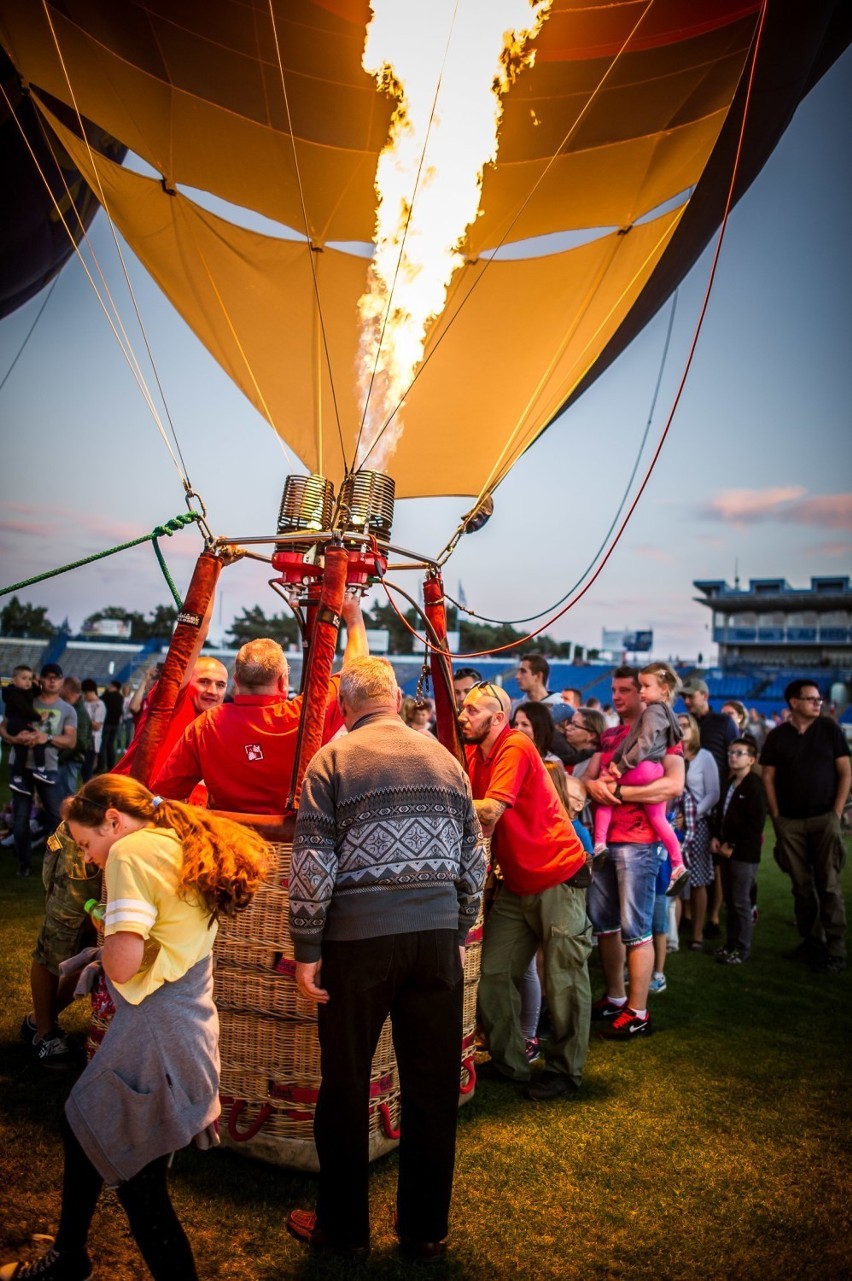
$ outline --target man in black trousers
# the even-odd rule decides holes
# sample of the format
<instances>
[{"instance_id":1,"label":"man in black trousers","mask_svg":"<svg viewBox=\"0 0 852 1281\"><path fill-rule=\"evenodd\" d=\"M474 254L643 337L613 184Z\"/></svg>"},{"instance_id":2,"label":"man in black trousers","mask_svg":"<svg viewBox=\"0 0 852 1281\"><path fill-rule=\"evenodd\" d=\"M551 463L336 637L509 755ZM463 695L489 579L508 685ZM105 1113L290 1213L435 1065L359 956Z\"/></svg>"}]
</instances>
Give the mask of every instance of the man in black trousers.
<instances>
[{"instance_id":1,"label":"man in black trousers","mask_svg":"<svg viewBox=\"0 0 852 1281\"><path fill-rule=\"evenodd\" d=\"M461 1058L465 939L478 916L486 869L482 837L465 770L437 741L411 730L398 717L402 698L391 664L380 658L358 658L342 669L339 699L348 734L325 745L306 771L296 827L290 877L290 928L295 948L297 985L305 996L317 1002L322 1076L314 1127L320 1170L316 1212L293 1210L287 1218L288 1231L306 1244L357 1258L367 1256L370 1246L368 1191L370 1070L382 1026L390 1014L400 1080L401 1106L396 1228L403 1257L427 1261L444 1254L453 1175Z\"/></svg>"}]
</instances>

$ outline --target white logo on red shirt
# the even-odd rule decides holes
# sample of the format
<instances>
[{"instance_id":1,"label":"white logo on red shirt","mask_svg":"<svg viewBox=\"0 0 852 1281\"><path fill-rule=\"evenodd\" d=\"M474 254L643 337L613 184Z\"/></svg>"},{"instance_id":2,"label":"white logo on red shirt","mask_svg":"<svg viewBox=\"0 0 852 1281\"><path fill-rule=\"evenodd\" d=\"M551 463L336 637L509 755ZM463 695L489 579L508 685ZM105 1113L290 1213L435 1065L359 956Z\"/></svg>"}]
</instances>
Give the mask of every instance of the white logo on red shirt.
<instances>
[{"instance_id":1,"label":"white logo on red shirt","mask_svg":"<svg viewBox=\"0 0 852 1281\"><path fill-rule=\"evenodd\" d=\"M245 745L245 750L248 761L258 761L264 759L263 751L261 745L257 743Z\"/></svg>"}]
</instances>

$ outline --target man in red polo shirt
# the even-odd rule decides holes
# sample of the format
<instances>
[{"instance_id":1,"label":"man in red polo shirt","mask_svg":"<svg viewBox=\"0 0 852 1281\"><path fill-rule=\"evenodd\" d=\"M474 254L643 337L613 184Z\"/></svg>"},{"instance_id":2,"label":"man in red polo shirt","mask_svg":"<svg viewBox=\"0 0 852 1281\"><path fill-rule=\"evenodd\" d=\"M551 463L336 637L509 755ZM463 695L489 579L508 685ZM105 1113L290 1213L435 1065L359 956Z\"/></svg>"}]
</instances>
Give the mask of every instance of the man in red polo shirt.
<instances>
[{"instance_id":1,"label":"man in red polo shirt","mask_svg":"<svg viewBox=\"0 0 852 1281\"><path fill-rule=\"evenodd\" d=\"M303 696L288 701L289 667L281 645L270 639L259 639L242 646L234 665L235 700L206 712L188 726L153 781L152 788L163 797L184 800L202 778L208 790L210 808L241 813L280 814L284 808L294 761ZM348 630L344 664L368 651L359 599L346 598L342 612ZM328 741L342 727L343 720L337 704L337 678L333 678L328 700L323 741Z\"/></svg>"},{"instance_id":2,"label":"man in red polo shirt","mask_svg":"<svg viewBox=\"0 0 852 1281\"><path fill-rule=\"evenodd\" d=\"M492 1062L501 1077L525 1083L532 1079L520 1022L520 982L539 946L543 948L545 983L554 1036L544 1047L545 1070L526 1090L527 1097L538 1101L572 1095L579 1089L588 1046L591 997L587 960L591 946L591 926L586 916L583 886L589 882L585 853L531 739L509 727L510 700L503 689L484 682L467 694L459 718L475 805L485 836L491 836L491 853L504 878L486 923L479 994L479 1017L488 1039Z\"/></svg>"}]
</instances>

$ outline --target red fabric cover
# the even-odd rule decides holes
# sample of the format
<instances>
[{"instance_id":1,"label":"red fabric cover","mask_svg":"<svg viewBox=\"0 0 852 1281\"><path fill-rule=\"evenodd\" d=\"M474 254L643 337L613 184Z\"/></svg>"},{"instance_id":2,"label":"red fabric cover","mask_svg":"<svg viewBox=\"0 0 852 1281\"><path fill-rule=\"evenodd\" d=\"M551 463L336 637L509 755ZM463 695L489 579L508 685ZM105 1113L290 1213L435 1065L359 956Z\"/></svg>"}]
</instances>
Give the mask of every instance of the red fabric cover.
<instances>
[{"instance_id":1,"label":"red fabric cover","mask_svg":"<svg viewBox=\"0 0 852 1281\"><path fill-rule=\"evenodd\" d=\"M189 621L178 621L164 664L162 673L152 694L144 726L135 741L135 745L128 772L136 779L147 785L154 775L159 763L158 759L180 693L189 659L198 640L198 626ZM203 551L198 559L179 619L183 616L196 616L202 620L205 616L222 567L221 559Z\"/></svg>"},{"instance_id":2,"label":"red fabric cover","mask_svg":"<svg viewBox=\"0 0 852 1281\"><path fill-rule=\"evenodd\" d=\"M475 801L490 798L508 806L497 823L491 841L491 854L499 865L507 888L514 894L522 896L540 893L569 879L584 865L586 856L579 839L564 811L542 761L533 743L521 732L506 726L487 758L483 758L478 745L466 745L467 768Z\"/></svg>"},{"instance_id":3,"label":"red fabric cover","mask_svg":"<svg viewBox=\"0 0 852 1281\"><path fill-rule=\"evenodd\" d=\"M296 761L291 786L292 808L297 808L304 774L308 764L322 743L331 672L338 640L340 617L345 592L348 561L347 553L344 548L328 547L325 553L325 563L321 594L306 664L304 682L304 710L300 727Z\"/></svg>"},{"instance_id":4,"label":"red fabric cover","mask_svg":"<svg viewBox=\"0 0 852 1281\"><path fill-rule=\"evenodd\" d=\"M452 670L449 656L430 647L430 663L435 704L437 737L444 747L464 765L464 757L452 683ZM426 614L443 647L447 644L446 612L442 577L438 573L427 576L424 582L424 599Z\"/></svg>"}]
</instances>

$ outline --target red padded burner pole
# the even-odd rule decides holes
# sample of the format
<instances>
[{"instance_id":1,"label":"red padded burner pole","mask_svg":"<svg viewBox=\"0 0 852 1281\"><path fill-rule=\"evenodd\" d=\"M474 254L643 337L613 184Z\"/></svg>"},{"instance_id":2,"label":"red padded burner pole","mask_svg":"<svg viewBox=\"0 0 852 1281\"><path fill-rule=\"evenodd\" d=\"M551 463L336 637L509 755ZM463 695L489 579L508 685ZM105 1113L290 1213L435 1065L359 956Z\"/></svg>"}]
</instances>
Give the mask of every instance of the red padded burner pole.
<instances>
[{"instance_id":1,"label":"red padded burner pole","mask_svg":"<svg viewBox=\"0 0 852 1281\"><path fill-rule=\"evenodd\" d=\"M447 648L446 610L442 577L438 571L430 571L424 582L424 602L427 616L442 646L441 651L430 647L430 661L436 709L437 735L440 742L464 765L464 756L458 723L452 681L452 668Z\"/></svg>"},{"instance_id":2,"label":"red padded burner pole","mask_svg":"<svg viewBox=\"0 0 852 1281\"><path fill-rule=\"evenodd\" d=\"M189 659L197 643L199 630L202 626L214 593L223 562L219 557L205 551L199 556L171 642L152 696L147 719L130 767L131 776L147 785L181 688Z\"/></svg>"}]
</instances>

